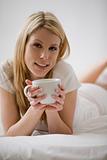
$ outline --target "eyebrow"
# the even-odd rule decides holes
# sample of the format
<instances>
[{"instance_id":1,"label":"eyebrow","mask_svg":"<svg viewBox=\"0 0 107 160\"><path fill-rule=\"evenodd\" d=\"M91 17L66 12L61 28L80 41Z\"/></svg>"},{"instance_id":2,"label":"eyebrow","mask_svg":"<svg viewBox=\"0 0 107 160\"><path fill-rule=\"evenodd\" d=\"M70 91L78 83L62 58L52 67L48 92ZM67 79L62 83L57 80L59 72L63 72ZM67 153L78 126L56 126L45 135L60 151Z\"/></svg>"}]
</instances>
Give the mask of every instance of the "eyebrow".
<instances>
[{"instance_id":1,"label":"eyebrow","mask_svg":"<svg viewBox=\"0 0 107 160\"><path fill-rule=\"evenodd\" d=\"M43 44L43 42L42 41L38 39L34 39L33 41L38 41Z\"/></svg>"},{"instance_id":2,"label":"eyebrow","mask_svg":"<svg viewBox=\"0 0 107 160\"><path fill-rule=\"evenodd\" d=\"M43 44L43 42L42 41L38 39L34 39L33 41L37 41ZM56 43L50 45L59 46L57 47L61 46Z\"/></svg>"}]
</instances>

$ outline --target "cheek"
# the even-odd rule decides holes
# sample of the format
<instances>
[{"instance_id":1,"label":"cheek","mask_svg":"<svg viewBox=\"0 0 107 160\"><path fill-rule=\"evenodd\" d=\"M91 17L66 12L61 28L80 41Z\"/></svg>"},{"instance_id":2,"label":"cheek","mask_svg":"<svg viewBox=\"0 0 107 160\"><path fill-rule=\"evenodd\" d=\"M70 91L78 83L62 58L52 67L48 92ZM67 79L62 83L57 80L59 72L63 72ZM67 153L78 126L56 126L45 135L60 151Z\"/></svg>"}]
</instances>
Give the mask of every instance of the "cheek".
<instances>
[{"instance_id":1,"label":"cheek","mask_svg":"<svg viewBox=\"0 0 107 160\"><path fill-rule=\"evenodd\" d=\"M25 59L28 60L32 58L33 58L34 53L32 51L30 47L27 47L25 51Z\"/></svg>"},{"instance_id":2,"label":"cheek","mask_svg":"<svg viewBox=\"0 0 107 160\"><path fill-rule=\"evenodd\" d=\"M25 63L27 63L29 58L29 55L27 51L25 51Z\"/></svg>"},{"instance_id":3,"label":"cheek","mask_svg":"<svg viewBox=\"0 0 107 160\"><path fill-rule=\"evenodd\" d=\"M58 56L58 54L55 54L53 57L53 61L56 63Z\"/></svg>"},{"instance_id":4,"label":"cheek","mask_svg":"<svg viewBox=\"0 0 107 160\"><path fill-rule=\"evenodd\" d=\"M57 57L59 56L57 56L51 57L51 61L50 59L52 66L53 67L54 67L57 61Z\"/></svg>"},{"instance_id":5,"label":"cheek","mask_svg":"<svg viewBox=\"0 0 107 160\"><path fill-rule=\"evenodd\" d=\"M55 64L57 60L57 57L59 56L55 55L50 57L50 62L51 60L52 64Z\"/></svg>"},{"instance_id":6,"label":"cheek","mask_svg":"<svg viewBox=\"0 0 107 160\"><path fill-rule=\"evenodd\" d=\"M29 48L26 48L25 53L25 63L28 64L30 59L32 58L31 52Z\"/></svg>"}]
</instances>

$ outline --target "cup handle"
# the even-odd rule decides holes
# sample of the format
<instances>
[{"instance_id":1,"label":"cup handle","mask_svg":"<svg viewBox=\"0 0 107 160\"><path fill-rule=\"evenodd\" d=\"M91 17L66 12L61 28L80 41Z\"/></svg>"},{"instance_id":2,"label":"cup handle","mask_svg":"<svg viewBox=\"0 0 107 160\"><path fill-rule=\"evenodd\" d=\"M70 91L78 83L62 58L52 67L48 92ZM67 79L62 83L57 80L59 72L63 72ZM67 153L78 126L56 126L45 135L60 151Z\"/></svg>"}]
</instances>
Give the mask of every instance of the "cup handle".
<instances>
[{"instance_id":1,"label":"cup handle","mask_svg":"<svg viewBox=\"0 0 107 160\"><path fill-rule=\"evenodd\" d=\"M27 97L28 89L33 85L27 85L24 89L24 93L27 98L28 96Z\"/></svg>"}]
</instances>

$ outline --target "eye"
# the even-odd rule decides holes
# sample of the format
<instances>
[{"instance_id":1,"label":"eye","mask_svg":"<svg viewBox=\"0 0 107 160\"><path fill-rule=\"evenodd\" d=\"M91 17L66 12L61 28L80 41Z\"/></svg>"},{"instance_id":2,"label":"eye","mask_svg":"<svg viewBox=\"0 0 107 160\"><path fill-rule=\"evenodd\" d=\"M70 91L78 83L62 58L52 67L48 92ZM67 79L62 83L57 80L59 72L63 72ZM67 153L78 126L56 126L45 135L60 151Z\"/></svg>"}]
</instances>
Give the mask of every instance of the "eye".
<instances>
[{"instance_id":1,"label":"eye","mask_svg":"<svg viewBox=\"0 0 107 160\"><path fill-rule=\"evenodd\" d=\"M35 43L32 45L38 48L42 48L42 45L39 43Z\"/></svg>"},{"instance_id":2,"label":"eye","mask_svg":"<svg viewBox=\"0 0 107 160\"><path fill-rule=\"evenodd\" d=\"M54 51L58 50L57 49L57 47L50 47L49 50Z\"/></svg>"}]
</instances>

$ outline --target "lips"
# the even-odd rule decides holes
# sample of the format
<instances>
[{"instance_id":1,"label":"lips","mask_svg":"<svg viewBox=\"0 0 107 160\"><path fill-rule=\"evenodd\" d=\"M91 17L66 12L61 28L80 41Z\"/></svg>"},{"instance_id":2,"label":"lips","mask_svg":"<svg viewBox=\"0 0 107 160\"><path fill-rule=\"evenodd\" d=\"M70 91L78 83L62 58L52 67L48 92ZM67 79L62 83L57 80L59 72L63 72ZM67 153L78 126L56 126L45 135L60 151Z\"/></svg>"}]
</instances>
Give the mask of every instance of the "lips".
<instances>
[{"instance_id":1,"label":"lips","mask_svg":"<svg viewBox=\"0 0 107 160\"><path fill-rule=\"evenodd\" d=\"M49 66L49 64L45 64L36 62L34 64L38 66L39 67L40 67L44 68Z\"/></svg>"}]
</instances>

